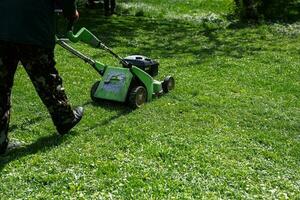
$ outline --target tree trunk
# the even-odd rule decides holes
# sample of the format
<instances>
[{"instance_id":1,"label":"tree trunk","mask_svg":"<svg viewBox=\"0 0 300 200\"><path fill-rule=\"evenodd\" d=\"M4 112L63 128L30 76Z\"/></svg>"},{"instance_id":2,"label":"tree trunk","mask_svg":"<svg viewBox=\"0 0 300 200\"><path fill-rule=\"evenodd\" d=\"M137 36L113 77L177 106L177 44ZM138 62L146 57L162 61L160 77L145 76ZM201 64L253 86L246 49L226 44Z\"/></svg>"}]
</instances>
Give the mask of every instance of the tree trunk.
<instances>
[{"instance_id":1,"label":"tree trunk","mask_svg":"<svg viewBox=\"0 0 300 200\"><path fill-rule=\"evenodd\" d=\"M247 20L253 20L257 21L259 17L258 14L257 10L257 6L258 0L234 0L238 10L237 11L242 19Z\"/></svg>"}]
</instances>

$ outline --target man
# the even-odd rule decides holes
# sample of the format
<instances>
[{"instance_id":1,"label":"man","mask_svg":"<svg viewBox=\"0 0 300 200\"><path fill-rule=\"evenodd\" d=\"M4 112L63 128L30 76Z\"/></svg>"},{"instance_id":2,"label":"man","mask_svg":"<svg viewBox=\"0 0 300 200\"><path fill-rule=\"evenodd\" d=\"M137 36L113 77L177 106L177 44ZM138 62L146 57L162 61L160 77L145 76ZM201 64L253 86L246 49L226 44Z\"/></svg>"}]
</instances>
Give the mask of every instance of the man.
<instances>
[{"instance_id":1,"label":"man","mask_svg":"<svg viewBox=\"0 0 300 200\"><path fill-rule=\"evenodd\" d=\"M54 53L55 39L55 25L54 6L55 0L0 0L0 94L0 154L4 154L11 147L15 145L9 142L8 135L8 131L10 116L11 98L11 91L15 72L19 62L22 64L30 78L38 94L50 113L53 122L59 134L64 135L81 120L83 113L82 106L72 110L62 85L62 80L55 67ZM60 4L63 9L64 16L70 20L77 20L79 17L75 4L75 0L60 0Z\"/></svg>"},{"instance_id":2,"label":"man","mask_svg":"<svg viewBox=\"0 0 300 200\"><path fill-rule=\"evenodd\" d=\"M115 13L116 1L117 0L104 0L104 14L107 16L109 16ZM99 2L100 1L91 0L87 0L87 2L86 6L89 8L95 8L96 6Z\"/></svg>"},{"instance_id":3,"label":"man","mask_svg":"<svg viewBox=\"0 0 300 200\"><path fill-rule=\"evenodd\" d=\"M116 1L114 0L104 0L104 11L106 16L107 16L111 15L115 13Z\"/></svg>"}]
</instances>

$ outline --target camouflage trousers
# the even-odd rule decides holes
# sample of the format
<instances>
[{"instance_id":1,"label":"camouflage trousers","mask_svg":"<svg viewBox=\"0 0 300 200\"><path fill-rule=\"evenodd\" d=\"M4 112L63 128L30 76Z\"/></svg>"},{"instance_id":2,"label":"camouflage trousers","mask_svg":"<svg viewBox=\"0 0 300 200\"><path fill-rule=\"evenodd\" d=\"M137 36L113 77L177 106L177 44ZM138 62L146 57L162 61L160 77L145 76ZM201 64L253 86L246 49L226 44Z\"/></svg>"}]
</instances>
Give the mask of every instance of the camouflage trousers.
<instances>
[{"instance_id":1,"label":"camouflage trousers","mask_svg":"<svg viewBox=\"0 0 300 200\"><path fill-rule=\"evenodd\" d=\"M30 45L14 44L0 41L0 147L8 145L8 130L10 117L11 99L11 94L13 83L15 73L19 62L21 62L32 82L40 98L47 108L56 127L74 120L74 115L62 85L62 80L55 67L54 54L53 50Z\"/></svg>"},{"instance_id":2,"label":"camouflage trousers","mask_svg":"<svg viewBox=\"0 0 300 200\"><path fill-rule=\"evenodd\" d=\"M107 13L111 12L112 15L114 11L116 6L116 0L104 0L104 9L105 13Z\"/></svg>"}]
</instances>

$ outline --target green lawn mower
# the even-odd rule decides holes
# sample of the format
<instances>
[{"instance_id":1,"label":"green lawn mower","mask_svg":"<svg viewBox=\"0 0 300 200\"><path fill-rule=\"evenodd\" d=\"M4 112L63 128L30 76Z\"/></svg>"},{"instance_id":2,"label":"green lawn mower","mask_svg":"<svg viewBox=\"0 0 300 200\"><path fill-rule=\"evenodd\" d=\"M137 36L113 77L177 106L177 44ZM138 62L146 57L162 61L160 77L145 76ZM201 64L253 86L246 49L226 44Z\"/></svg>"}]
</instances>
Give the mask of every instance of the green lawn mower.
<instances>
[{"instance_id":1,"label":"green lawn mower","mask_svg":"<svg viewBox=\"0 0 300 200\"><path fill-rule=\"evenodd\" d=\"M142 106L146 102L150 102L153 98L158 97L165 93L167 93L174 88L175 84L174 78L172 76L168 76L162 81L158 81L152 78L157 75L159 63L144 56L138 55L134 55L123 58L116 54L99 40L95 35L85 28L81 28L75 35L72 30L67 33L67 39L57 39L57 43L62 47L81 59L92 66L102 77L101 81L97 81L91 88L91 98L94 102L98 102L102 100L109 100L119 102L126 102L134 109ZM112 67L92 59L78 51L68 44L70 40L73 43L82 42L90 45L95 48L100 48L105 50L111 54L120 61L121 67Z\"/></svg>"}]
</instances>

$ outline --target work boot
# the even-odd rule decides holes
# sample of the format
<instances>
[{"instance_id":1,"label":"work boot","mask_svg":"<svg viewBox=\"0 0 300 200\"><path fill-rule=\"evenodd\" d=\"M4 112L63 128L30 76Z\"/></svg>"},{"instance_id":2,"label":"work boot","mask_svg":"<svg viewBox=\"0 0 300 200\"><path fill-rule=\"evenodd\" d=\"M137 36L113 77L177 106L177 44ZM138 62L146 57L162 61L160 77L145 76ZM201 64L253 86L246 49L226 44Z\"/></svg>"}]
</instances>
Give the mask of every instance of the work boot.
<instances>
[{"instance_id":1,"label":"work boot","mask_svg":"<svg viewBox=\"0 0 300 200\"><path fill-rule=\"evenodd\" d=\"M73 122L72 120L71 122L59 125L59 127L57 127L57 132L58 130L59 135L63 135L68 133L75 125L79 123L82 118L84 112L83 107L78 107L73 110L74 116Z\"/></svg>"},{"instance_id":2,"label":"work boot","mask_svg":"<svg viewBox=\"0 0 300 200\"><path fill-rule=\"evenodd\" d=\"M11 142L6 143L8 142L5 143L0 146L0 156L6 155L10 152L15 149L18 149L24 146L22 142L16 141L9 141Z\"/></svg>"}]
</instances>

